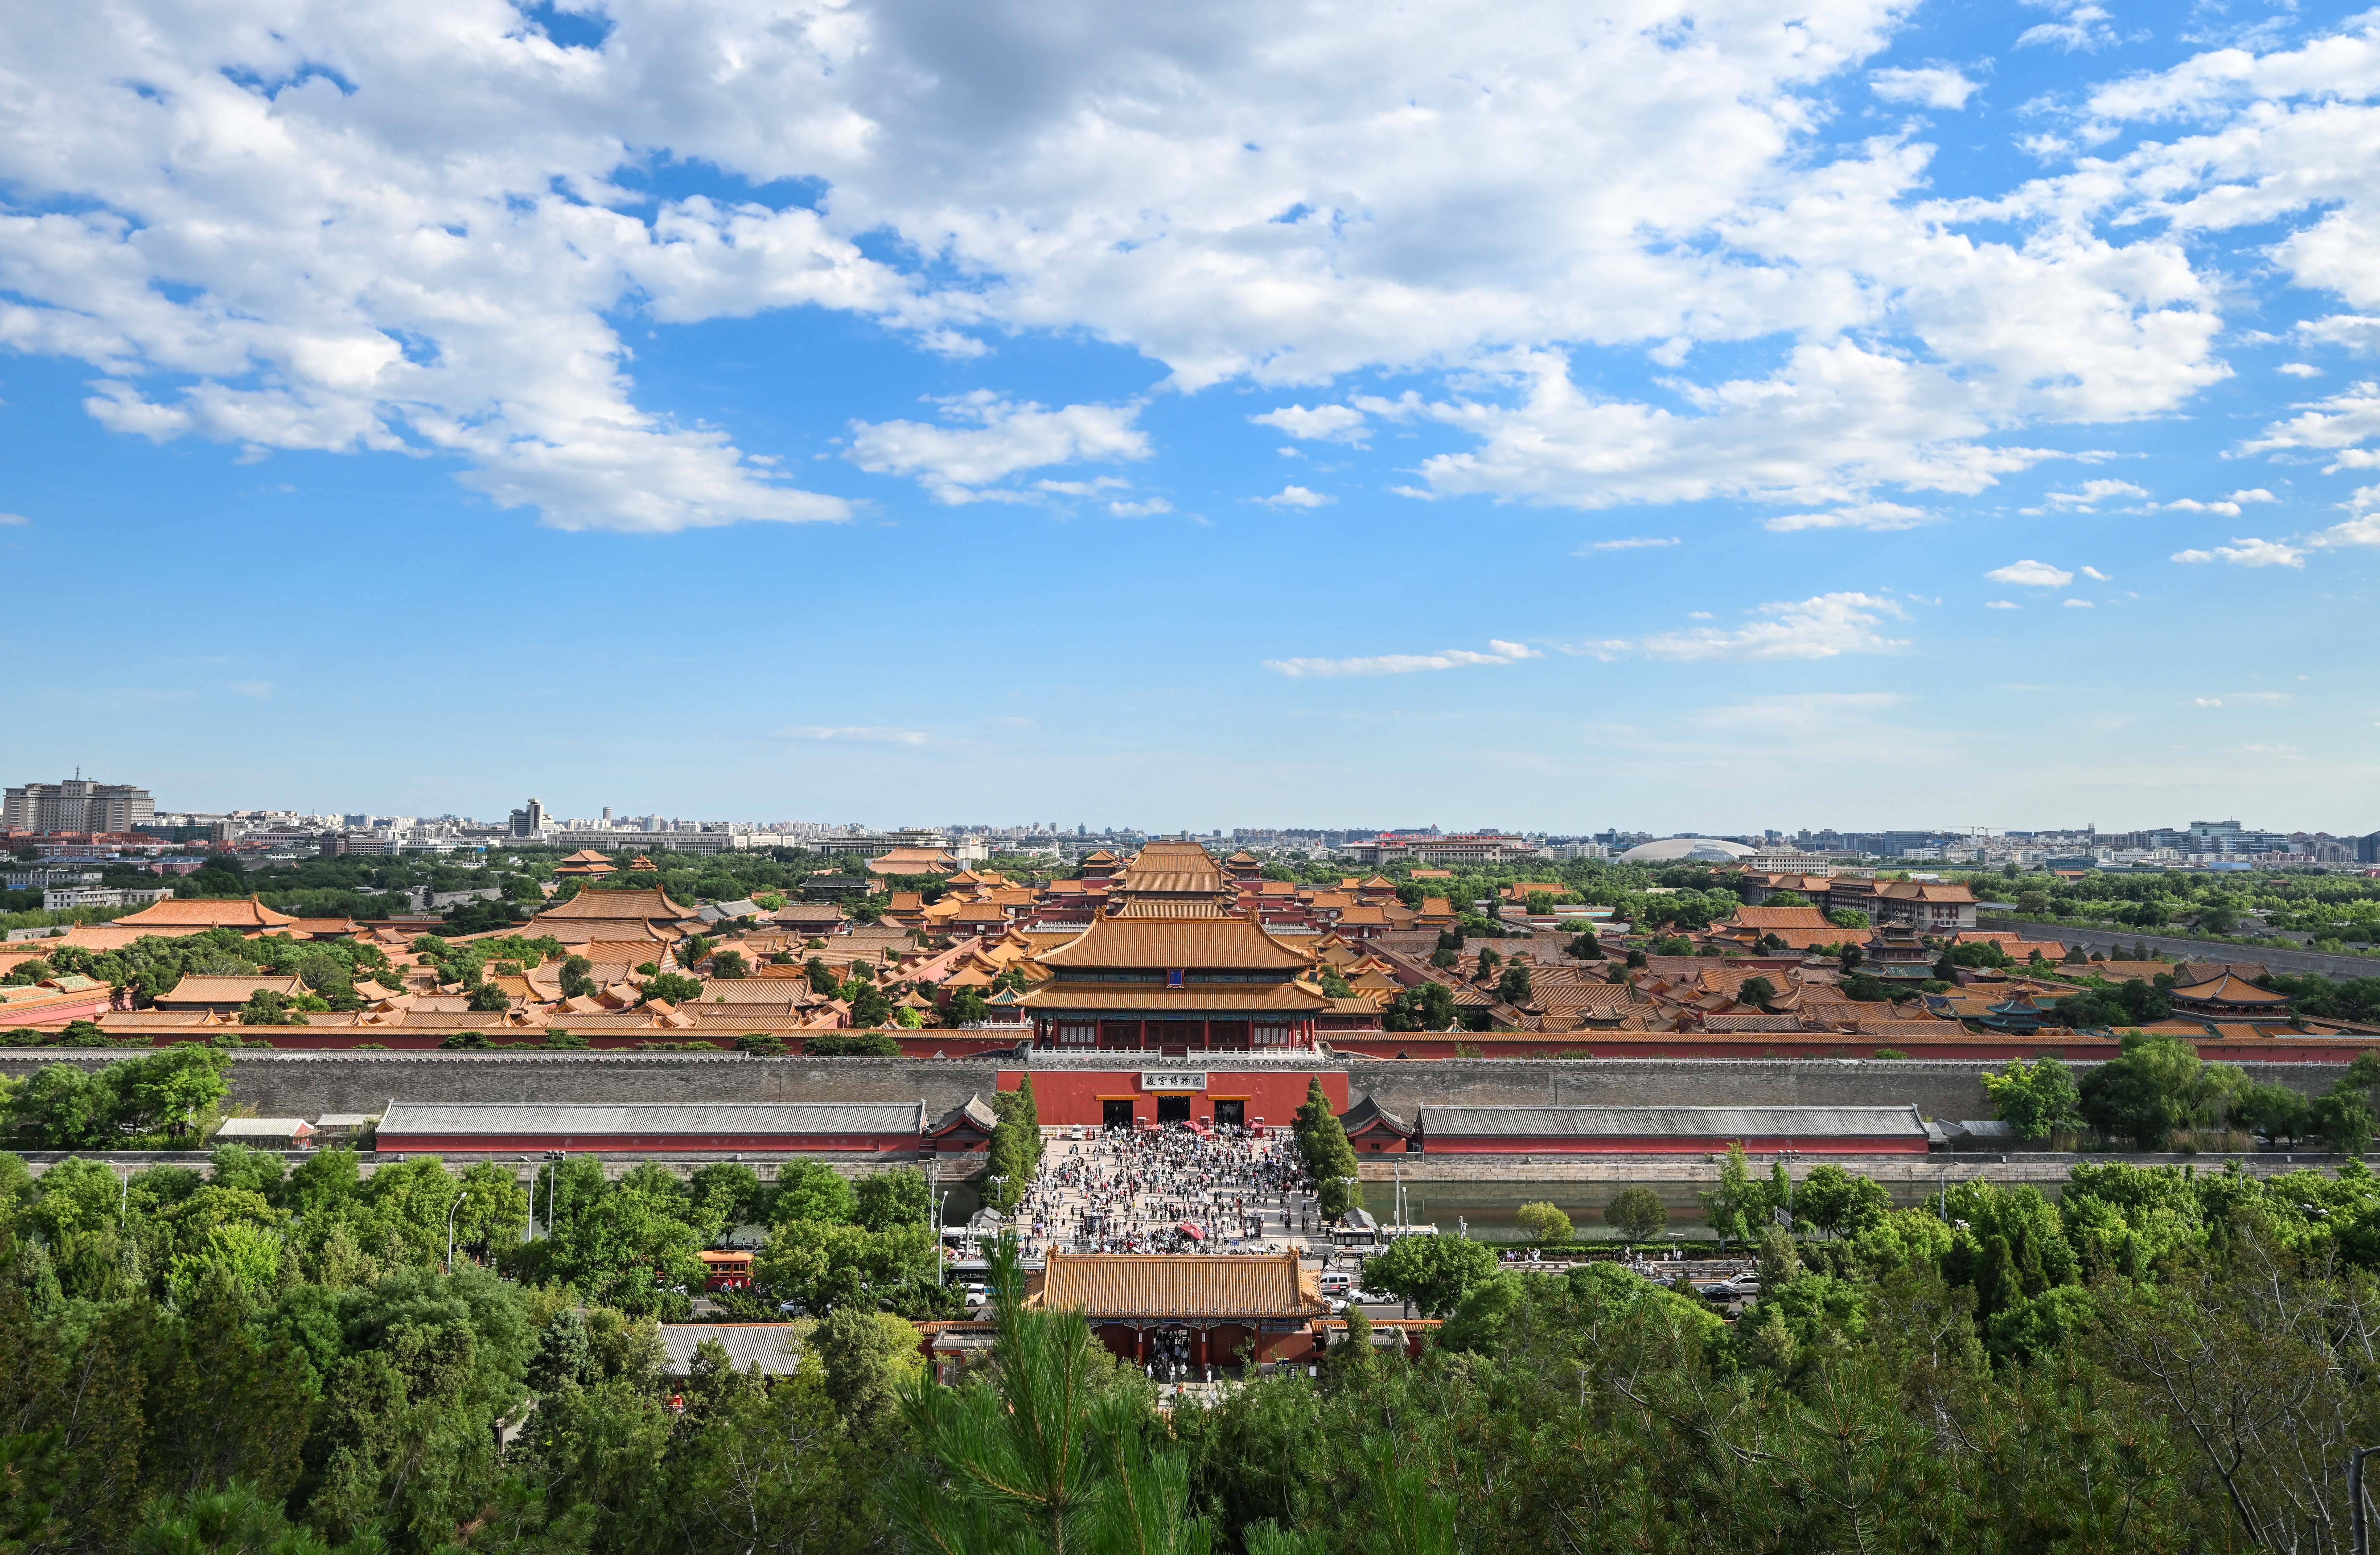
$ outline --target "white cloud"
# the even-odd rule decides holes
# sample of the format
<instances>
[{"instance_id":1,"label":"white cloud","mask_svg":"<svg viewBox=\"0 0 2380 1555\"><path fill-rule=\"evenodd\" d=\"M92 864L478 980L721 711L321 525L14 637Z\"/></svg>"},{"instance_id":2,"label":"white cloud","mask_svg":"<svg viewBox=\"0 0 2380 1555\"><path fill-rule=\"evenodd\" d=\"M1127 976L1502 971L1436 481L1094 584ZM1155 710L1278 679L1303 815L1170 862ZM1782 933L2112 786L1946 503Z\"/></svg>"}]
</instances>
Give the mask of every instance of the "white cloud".
<instances>
[{"instance_id":1,"label":"white cloud","mask_svg":"<svg viewBox=\"0 0 2380 1555\"><path fill-rule=\"evenodd\" d=\"M1679 538L1633 537L1589 542L1578 548L1571 553L1582 557L1596 553L1676 546L1682 542Z\"/></svg>"},{"instance_id":2,"label":"white cloud","mask_svg":"<svg viewBox=\"0 0 2380 1555\"><path fill-rule=\"evenodd\" d=\"M2228 495L2228 501L2240 504L2274 503L2279 501L2270 491L2260 488L2237 490Z\"/></svg>"},{"instance_id":3,"label":"white cloud","mask_svg":"<svg viewBox=\"0 0 2380 1555\"><path fill-rule=\"evenodd\" d=\"M1870 89L1884 101L1949 110L1961 110L1980 84L1950 67L1888 67L1869 72Z\"/></svg>"},{"instance_id":4,"label":"white cloud","mask_svg":"<svg viewBox=\"0 0 2380 1555\"><path fill-rule=\"evenodd\" d=\"M1764 521L1764 528L1776 532L1791 532L1816 528L1849 528L1872 531L1897 531L1914 528L1938 520L1940 515L1930 510L1879 501L1854 504L1826 513L1808 513L1773 517Z\"/></svg>"},{"instance_id":5,"label":"white cloud","mask_svg":"<svg viewBox=\"0 0 2380 1555\"><path fill-rule=\"evenodd\" d=\"M1025 501L1024 493L997 488L995 483L1023 470L1080 462L1140 459L1151 453L1147 434L1133 425L1138 405L1073 405L1051 410L1033 402L1014 402L980 390L939 401L944 423L895 420L879 423L854 421L847 456L868 472L912 477L940 502L955 505L983 500Z\"/></svg>"},{"instance_id":6,"label":"white cloud","mask_svg":"<svg viewBox=\"0 0 2380 1555\"><path fill-rule=\"evenodd\" d=\"M2151 494L2144 489L2133 483L2119 480L2107 479L2085 481L2081 492L2053 492L2046 493L2046 501L2061 508L2085 513L2096 511L2095 504L2112 498L2146 498Z\"/></svg>"},{"instance_id":7,"label":"white cloud","mask_svg":"<svg viewBox=\"0 0 2380 1555\"><path fill-rule=\"evenodd\" d=\"M1905 25L1900 0L1734 0L1717 10L1638 2L1587 18L1556 0L1346 17L1327 8L1223 6L1190 27L1161 10L983 3L962 26L888 1L605 0L603 46L565 49L494 0L225 0L198 29L174 0L118 0L12 30L0 110L0 178L19 204L0 229L0 346L89 363L91 414L118 431L276 449L435 452L468 466L480 491L562 524L631 528L844 516L840 499L794 489L768 451L640 406L629 342L640 329L814 307L856 316L957 359L1020 333L1096 340L1160 363L1174 385L1320 385L1352 372L1488 371L1425 393L1426 412L1476 444L1424 465L1421 490L1582 506L1734 495L1804 515L1916 492L1973 493L2049 456L2022 444L2026 426L2164 416L2221 376L2219 291L2170 233L2042 208L1979 223L1932 193L1931 148L1902 136L1828 145L1834 94ZM1710 373L1634 401L1579 389L1557 348L1651 354L1682 375L1703 346L1781 341L1775 370L1743 380ZM1006 491L890 433L880 456L953 501ZM762 191L808 183L817 207L643 193L691 166ZM1877 93L1935 106L1967 99L1962 72L1931 67L1876 73ZM2065 4L2034 41L2091 42L2107 24L2097 6Z\"/></svg>"},{"instance_id":8,"label":"white cloud","mask_svg":"<svg viewBox=\"0 0 2380 1555\"><path fill-rule=\"evenodd\" d=\"M2095 608L2095 601L2077 598L2069 598L2059 601L2063 608L2087 609Z\"/></svg>"},{"instance_id":9,"label":"white cloud","mask_svg":"<svg viewBox=\"0 0 2380 1555\"><path fill-rule=\"evenodd\" d=\"M1285 487L1281 492L1271 496L1257 499L1261 504L1278 508L1313 509L1330 504L1336 501L1336 497L1316 492L1300 485L1292 484Z\"/></svg>"},{"instance_id":10,"label":"white cloud","mask_svg":"<svg viewBox=\"0 0 2380 1555\"><path fill-rule=\"evenodd\" d=\"M1540 652L1519 643L1490 639L1489 651L1450 650L1433 653L1390 655L1337 659L1305 658L1265 661L1265 667L1291 678L1380 675L1513 663L1543 656Z\"/></svg>"},{"instance_id":11,"label":"white cloud","mask_svg":"<svg viewBox=\"0 0 2380 1555\"><path fill-rule=\"evenodd\" d=\"M1888 638L1878 628L1886 619L1907 620L1906 611L1890 600L1856 592L1836 592L1795 602L1772 602L1759 607L1760 618L1735 628L1705 627L1648 638L1633 645L1634 650L1646 657L1684 662L1812 660L1852 654L1886 653L1907 646L1907 640ZM1628 645L1603 645L1609 651Z\"/></svg>"},{"instance_id":12,"label":"white cloud","mask_svg":"<svg viewBox=\"0 0 2380 1555\"><path fill-rule=\"evenodd\" d=\"M822 743L917 747L929 743L929 735L921 732L902 728L880 726L797 726L780 731L780 737Z\"/></svg>"},{"instance_id":13,"label":"white cloud","mask_svg":"<svg viewBox=\"0 0 2380 1555\"><path fill-rule=\"evenodd\" d=\"M1122 517L1137 517L1161 515L1174 511L1173 504L1160 496L1137 500L1111 502L1108 505L1110 515Z\"/></svg>"},{"instance_id":14,"label":"white cloud","mask_svg":"<svg viewBox=\"0 0 2380 1555\"><path fill-rule=\"evenodd\" d=\"M1984 576L1990 580L2027 587L2048 588L2062 588L2071 583L2074 574L2046 563L2026 559L1986 572Z\"/></svg>"},{"instance_id":15,"label":"white cloud","mask_svg":"<svg viewBox=\"0 0 2380 1555\"><path fill-rule=\"evenodd\" d=\"M1044 479L1032 482L1032 490L1058 495L1080 497L1097 497L1110 492L1129 489L1132 483L1128 480L1119 477L1099 477L1087 480L1066 480Z\"/></svg>"},{"instance_id":16,"label":"white cloud","mask_svg":"<svg viewBox=\"0 0 2380 1555\"><path fill-rule=\"evenodd\" d=\"M13 513L0 513L0 527L19 527L30 525L30 520L24 516Z\"/></svg>"},{"instance_id":17,"label":"white cloud","mask_svg":"<svg viewBox=\"0 0 2380 1555\"><path fill-rule=\"evenodd\" d=\"M1362 411L1342 405L1326 404L1310 408L1296 404L1248 418L1254 423L1271 426L1296 439L1339 441L1362 445L1367 420Z\"/></svg>"},{"instance_id":18,"label":"white cloud","mask_svg":"<svg viewBox=\"0 0 2380 1555\"><path fill-rule=\"evenodd\" d=\"M2229 545L2205 550L2187 550L2174 553L2170 559L2176 563L2202 564L2218 561L2247 567L2284 566L2302 569L2304 553L2301 549L2280 541L2252 539L2236 540Z\"/></svg>"},{"instance_id":19,"label":"white cloud","mask_svg":"<svg viewBox=\"0 0 2380 1555\"><path fill-rule=\"evenodd\" d=\"M266 680L243 680L230 683L227 688L237 695L253 699L265 699L271 698L275 690L275 683Z\"/></svg>"},{"instance_id":20,"label":"white cloud","mask_svg":"<svg viewBox=\"0 0 2380 1555\"><path fill-rule=\"evenodd\" d=\"M2110 581L2109 576L2099 571L2095 567L2087 565L2078 568L2080 575L2095 581L2104 582Z\"/></svg>"},{"instance_id":21,"label":"white cloud","mask_svg":"<svg viewBox=\"0 0 2380 1555\"><path fill-rule=\"evenodd\" d=\"M2306 362L2292 361L2279 365L2277 371L2282 373L2301 378L2311 378L2322 376L2323 372L2321 369Z\"/></svg>"},{"instance_id":22,"label":"white cloud","mask_svg":"<svg viewBox=\"0 0 2380 1555\"><path fill-rule=\"evenodd\" d=\"M2163 504L2167 511L2210 513L2228 516L2238 516L2242 510L2239 503L2228 500L2203 502L2193 499L2181 499Z\"/></svg>"},{"instance_id":23,"label":"white cloud","mask_svg":"<svg viewBox=\"0 0 2380 1555\"><path fill-rule=\"evenodd\" d=\"M2286 706L2295 699L2291 693L2267 692L2233 692L2213 697L2193 698L2193 706L2217 708L2231 705Z\"/></svg>"},{"instance_id":24,"label":"white cloud","mask_svg":"<svg viewBox=\"0 0 2380 1555\"><path fill-rule=\"evenodd\" d=\"M1985 603L1986 609L2010 611L2018 610L2022 607L2012 601L1991 601Z\"/></svg>"},{"instance_id":25,"label":"white cloud","mask_svg":"<svg viewBox=\"0 0 2380 1555\"><path fill-rule=\"evenodd\" d=\"M2016 39L2017 47L2057 46L2068 52L2093 51L2119 42L2110 24L2110 13L2103 6L2086 0L2024 0L2027 5L2054 11L2060 19L2029 28Z\"/></svg>"}]
</instances>

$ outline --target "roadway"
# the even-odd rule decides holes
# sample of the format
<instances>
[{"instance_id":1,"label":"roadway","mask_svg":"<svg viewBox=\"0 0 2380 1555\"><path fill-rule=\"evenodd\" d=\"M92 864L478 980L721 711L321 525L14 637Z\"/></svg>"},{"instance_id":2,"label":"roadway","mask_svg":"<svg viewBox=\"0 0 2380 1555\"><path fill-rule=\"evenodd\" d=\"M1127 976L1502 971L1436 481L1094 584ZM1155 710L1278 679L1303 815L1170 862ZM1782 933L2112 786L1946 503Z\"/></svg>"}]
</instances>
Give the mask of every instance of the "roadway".
<instances>
[{"instance_id":1,"label":"roadway","mask_svg":"<svg viewBox=\"0 0 2380 1555\"><path fill-rule=\"evenodd\" d=\"M2016 919L1978 919L1983 929L2018 931L2028 939L2047 940L2108 953L2143 943L2152 950L2196 962L2257 963L2272 970L2293 973L2314 973L2340 979L2380 976L2380 957L2245 945L2139 930L2102 929Z\"/></svg>"}]
</instances>

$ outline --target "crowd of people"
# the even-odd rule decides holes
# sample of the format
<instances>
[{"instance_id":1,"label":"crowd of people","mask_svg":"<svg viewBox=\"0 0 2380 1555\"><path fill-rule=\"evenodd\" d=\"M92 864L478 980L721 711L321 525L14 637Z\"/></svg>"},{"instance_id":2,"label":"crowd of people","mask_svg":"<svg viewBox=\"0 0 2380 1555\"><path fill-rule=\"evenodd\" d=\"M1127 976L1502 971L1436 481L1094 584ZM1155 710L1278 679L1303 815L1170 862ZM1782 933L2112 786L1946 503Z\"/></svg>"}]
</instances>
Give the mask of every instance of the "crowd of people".
<instances>
[{"instance_id":1,"label":"crowd of people","mask_svg":"<svg viewBox=\"0 0 2380 1555\"><path fill-rule=\"evenodd\" d=\"M1318 1199L1292 1143L1254 1131L1224 1125L1209 1129L1110 1130L1086 1139L1053 1142L1041 1172L1016 1211L1016 1224L1028 1253L1053 1246L1076 1253L1250 1252L1280 1250L1323 1227Z\"/></svg>"}]
</instances>

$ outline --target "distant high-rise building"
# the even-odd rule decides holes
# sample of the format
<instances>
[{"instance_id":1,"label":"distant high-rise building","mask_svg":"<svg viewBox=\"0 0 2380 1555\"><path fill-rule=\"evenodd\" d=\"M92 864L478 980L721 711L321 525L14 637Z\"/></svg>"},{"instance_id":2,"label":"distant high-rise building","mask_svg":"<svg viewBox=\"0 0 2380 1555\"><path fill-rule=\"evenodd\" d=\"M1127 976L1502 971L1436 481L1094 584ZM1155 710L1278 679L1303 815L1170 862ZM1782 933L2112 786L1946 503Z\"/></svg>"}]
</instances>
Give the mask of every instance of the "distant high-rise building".
<instances>
[{"instance_id":1,"label":"distant high-rise building","mask_svg":"<svg viewBox=\"0 0 2380 1555\"><path fill-rule=\"evenodd\" d=\"M151 794L143 788L83 780L79 777L56 784L31 784L8 788L0 806L0 827L40 832L124 832L152 820L156 812Z\"/></svg>"},{"instance_id":2,"label":"distant high-rise building","mask_svg":"<svg viewBox=\"0 0 2380 1555\"><path fill-rule=\"evenodd\" d=\"M546 828L546 818L540 799L531 797L525 808L516 808L510 812L510 832L514 837L526 838L540 835Z\"/></svg>"}]
</instances>

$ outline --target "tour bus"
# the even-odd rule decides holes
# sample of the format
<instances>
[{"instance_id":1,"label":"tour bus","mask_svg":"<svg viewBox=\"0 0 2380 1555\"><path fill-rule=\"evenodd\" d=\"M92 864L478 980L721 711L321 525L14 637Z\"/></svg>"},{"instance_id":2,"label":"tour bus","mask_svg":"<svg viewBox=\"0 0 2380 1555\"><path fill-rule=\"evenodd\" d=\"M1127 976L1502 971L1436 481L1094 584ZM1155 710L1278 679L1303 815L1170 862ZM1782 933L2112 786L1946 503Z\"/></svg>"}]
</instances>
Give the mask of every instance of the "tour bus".
<instances>
[{"instance_id":1,"label":"tour bus","mask_svg":"<svg viewBox=\"0 0 2380 1555\"><path fill-rule=\"evenodd\" d=\"M698 1255L706 1269L705 1290L712 1292L747 1289L752 1282L753 1255L747 1251L722 1250L706 1250Z\"/></svg>"}]
</instances>

